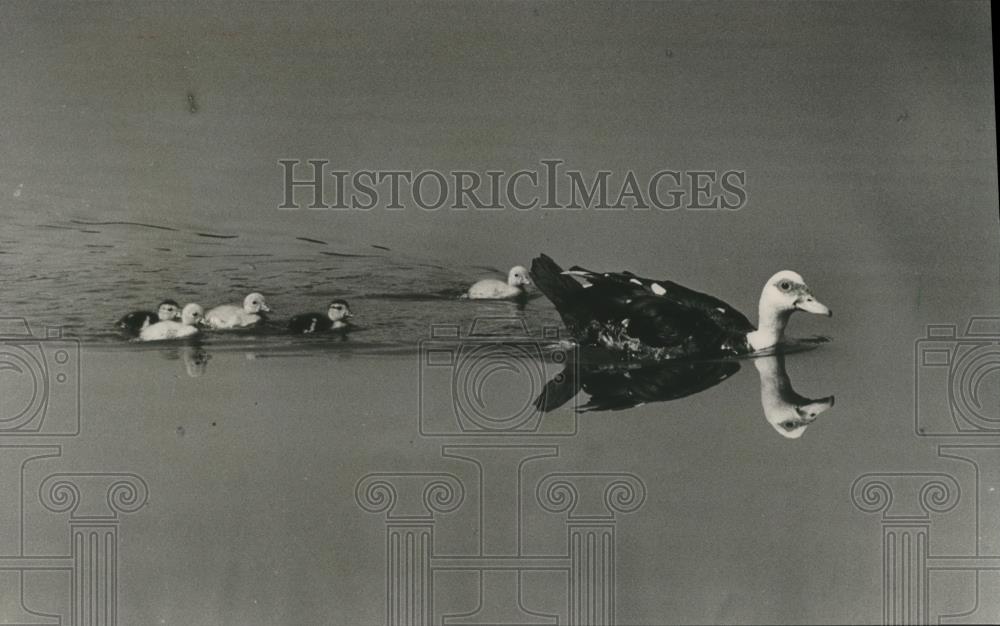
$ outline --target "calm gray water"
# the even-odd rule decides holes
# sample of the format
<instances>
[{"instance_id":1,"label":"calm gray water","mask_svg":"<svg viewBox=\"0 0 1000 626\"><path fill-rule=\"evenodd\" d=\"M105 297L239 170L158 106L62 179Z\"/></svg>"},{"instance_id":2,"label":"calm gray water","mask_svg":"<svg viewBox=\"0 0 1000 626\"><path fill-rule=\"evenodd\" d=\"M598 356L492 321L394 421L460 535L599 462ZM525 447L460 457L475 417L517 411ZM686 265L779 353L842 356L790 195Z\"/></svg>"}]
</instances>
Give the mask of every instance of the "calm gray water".
<instances>
[{"instance_id":1,"label":"calm gray water","mask_svg":"<svg viewBox=\"0 0 1000 626\"><path fill-rule=\"evenodd\" d=\"M0 119L5 158L0 161L0 302L4 319L0 395L0 623L178 624L567 623L757 623L998 622L1000 535L999 327L985 318L1000 315L995 115L988 6L980 3L755 3L391 5L319 4L94 5L26 3L0 4ZM457 298L476 278L498 277L543 251L562 263L671 279L722 298L755 320L760 287L776 270L796 269L835 317L792 316L790 336L830 338L784 358L658 371L581 372L582 391L542 416L530 404L563 369L567 345L546 334L560 319L544 296L520 305ZM748 201L740 211L457 210L283 211L280 159L326 158L341 169L517 170L551 157L583 171L745 170ZM120 315L167 298L210 305L240 300L251 289L265 293L275 324L256 332L206 335L199 345L151 346L127 342L111 326ZM349 299L360 329L347 337L291 337L281 330L288 316L323 309L331 298ZM507 346L475 354L462 338L478 318L499 319ZM795 440L773 426L810 401L825 401L823 413ZM459 325L462 336L429 339L436 324ZM451 362L428 361L428 346L452 353ZM23 318L37 339L23 340Z\"/></svg>"}]
</instances>

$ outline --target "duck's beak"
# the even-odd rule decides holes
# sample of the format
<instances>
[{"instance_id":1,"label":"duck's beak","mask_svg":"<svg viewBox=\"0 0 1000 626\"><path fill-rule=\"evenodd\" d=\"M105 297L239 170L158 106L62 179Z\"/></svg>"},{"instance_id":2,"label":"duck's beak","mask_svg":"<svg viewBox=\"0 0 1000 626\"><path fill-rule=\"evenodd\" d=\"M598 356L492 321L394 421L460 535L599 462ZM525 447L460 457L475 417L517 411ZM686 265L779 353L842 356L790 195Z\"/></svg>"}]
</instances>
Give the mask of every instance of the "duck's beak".
<instances>
[{"instance_id":1,"label":"duck's beak","mask_svg":"<svg viewBox=\"0 0 1000 626\"><path fill-rule=\"evenodd\" d=\"M807 404L802 405L795 407L796 412L800 417L804 424L810 424L816 420L820 414L834 406L834 396L827 396L829 397L819 399Z\"/></svg>"},{"instance_id":2,"label":"duck's beak","mask_svg":"<svg viewBox=\"0 0 1000 626\"><path fill-rule=\"evenodd\" d=\"M262 311L267 312L271 312L271 309L266 303L262 303L260 307Z\"/></svg>"},{"instance_id":3,"label":"duck's beak","mask_svg":"<svg viewBox=\"0 0 1000 626\"><path fill-rule=\"evenodd\" d=\"M798 299L795 303L795 308L809 313L832 317L832 311L825 305L817 300L810 294L808 294Z\"/></svg>"}]
</instances>

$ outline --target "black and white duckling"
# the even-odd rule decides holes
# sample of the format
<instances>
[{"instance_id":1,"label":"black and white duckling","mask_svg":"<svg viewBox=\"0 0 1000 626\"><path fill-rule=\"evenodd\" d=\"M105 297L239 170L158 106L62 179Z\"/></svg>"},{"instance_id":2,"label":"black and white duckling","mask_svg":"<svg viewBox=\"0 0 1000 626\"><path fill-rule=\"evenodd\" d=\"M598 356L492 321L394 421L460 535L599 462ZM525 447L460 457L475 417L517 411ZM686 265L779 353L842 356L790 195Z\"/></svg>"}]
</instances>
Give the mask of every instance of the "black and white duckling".
<instances>
[{"instance_id":1,"label":"black and white duckling","mask_svg":"<svg viewBox=\"0 0 1000 626\"><path fill-rule=\"evenodd\" d=\"M766 282L759 301L759 327L755 327L743 314L721 300L671 282L640 278L630 273L599 273L578 269L565 272L549 257L543 254L533 261L531 275L539 289L552 301L573 337L583 345L596 345L638 356L660 358L676 358L690 356L714 357L743 355L772 348L781 342L790 315L797 310L829 316L832 312L814 297L800 275L791 271L779 271ZM570 275L583 279L582 284Z\"/></svg>"},{"instance_id":2,"label":"black and white duckling","mask_svg":"<svg viewBox=\"0 0 1000 626\"><path fill-rule=\"evenodd\" d=\"M289 322L289 330L298 334L306 334L331 330L346 330L350 325L349 319L354 317L346 300L338 299L331 302L325 315L318 313L306 313L293 316Z\"/></svg>"},{"instance_id":3,"label":"black and white duckling","mask_svg":"<svg viewBox=\"0 0 1000 626\"><path fill-rule=\"evenodd\" d=\"M174 320L159 321L142 329L138 337L138 341L159 341L189 337L199 333L198 325L202 320L204 316L203 308L197 304L192 303L184 306L180 321Z\"/></svg>"},{"instance_id":4,"label":"black and white duckling","mask_svg":"<svg viewBox=\"0 0 1000 626\"><path fill-rule=\"evenodd\" d=\"M251 327L260 324L265 318L264 313L271 311L262 294L255 292L245 296L242 306L233 304L221 305L215 307L206 312L204 318L204 324L210 328L217 329L230 329Z\"/></svg>"},{"instance_id":5,"label":"black and white duckling","mask_svg":"<svg viewBox=\"0 0 1000 626\"><path fill-rule=\"evenodd\" d=\"M161 321L168 321L177 320L180 316L180 306L176 301L169 299L163 301L159 304L156 312L146 311L136 311L128 313L116 322L116 326L126 332L132 335L138 335L143 328Z\"/></svg>"},{"instance_id":6,"label":"black and white duckling","mask_svg":"<svg viewBox=\"0 0 1000 626\"><path fill-rule=\"evenodd\" d=\"M802 436L806 428L816 420L820 414L834 406L834 395L818 399L811 399L800 395L793 389L785 368L784 355L780 354L754 358L754 364L759 373L761 401L765 417L774 429L785 438L797 439Z\"/></svg>"},{"instance_id":7,"label":"black and white duckling","mask_svg":"<svg viewBox=\"0 0 1000 626\"><path fill-rule=\"evenodd\" d=\"M470 287L466 294L469 299L515 299L526 295L524 287L531 284L528 270L522 266L515 266L509 270L507 282L496 279L487 279L479 280Z\"/></svg>"}]
</instances>

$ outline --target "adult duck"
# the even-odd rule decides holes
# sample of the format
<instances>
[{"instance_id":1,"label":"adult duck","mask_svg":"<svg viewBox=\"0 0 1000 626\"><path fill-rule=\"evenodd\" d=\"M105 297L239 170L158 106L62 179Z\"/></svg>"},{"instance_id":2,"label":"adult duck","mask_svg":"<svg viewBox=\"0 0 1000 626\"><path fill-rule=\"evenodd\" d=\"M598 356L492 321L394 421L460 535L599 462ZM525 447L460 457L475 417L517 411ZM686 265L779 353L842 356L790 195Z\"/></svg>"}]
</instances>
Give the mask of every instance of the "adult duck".
<instances>
[{"instance_id":1,"label":"adult duck","mask_svg":"<svg viewBox=\"0 0 1000 626\"><path fill-rule=\"evenodd\" d=\"M830 309L816 300L800 275L788 270L775 273L765 284L758 304L759 324L756 328L742 313L715 297L692 290L671 281L646 279L627 272L598 273L576 267L566 272L544 253L532 261L531 275L538 288L552 301L573 337L582 344L599 346L641 357L664 358L738 356L772 348L782 341L784 330L792 313L797 310L828 316L832 315Z\"/></svg>"}]
</instances>

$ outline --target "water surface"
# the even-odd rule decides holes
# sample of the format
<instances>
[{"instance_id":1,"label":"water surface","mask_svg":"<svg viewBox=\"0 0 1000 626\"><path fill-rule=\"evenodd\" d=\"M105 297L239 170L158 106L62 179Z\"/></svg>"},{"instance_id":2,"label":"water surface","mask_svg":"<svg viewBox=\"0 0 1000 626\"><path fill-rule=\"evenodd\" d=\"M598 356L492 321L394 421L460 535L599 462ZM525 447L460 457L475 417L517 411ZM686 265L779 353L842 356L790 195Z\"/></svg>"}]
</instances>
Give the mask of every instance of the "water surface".
<instances>
[{"instance_id":1,"label":"water surface","mask_svg":"<svg viewBox=\"0 0 1000 626\"><path fill-rule=\"evenodd\" d=\"M399 527L433 525L433 622L570 623L587 580L609 593L616 623L875 623L886 616L884 549L895 514L929 526L932 576L925 616L996 623L997 489L995 360L976 370L981 431L958 431L952 368L923 368L928 324L956 324L1000 311L995 122L988 7L972 3L522 5L375 7L363 4L190 5L184 13L157 6L5 4L0 24L4 160L0 164L0 294L8 368L1 369L0 488L8 505L0 517L0 622L36 622L39 614L71 615L69 573L42 567L70 553L68 516L45 509L41 487L51 474L129 474L149 488L145 505L118 516L118 624L374 624L405 605L386 551ZM786 381L802 400L836 399L794 440L768 420L777 370L746 359L684 373L590 375L580 392L544 416L521 412L562 369L559 316L543 296L523 304L471 302L457 297L476 278L498 277L541 252L561 263L666 278L718 296L753 318L763 280L782 268L798 270L835 317L793 316L789 334L830 340L784 358ZM383 211L281 211L281 158L328 158L343 169L519 169L553 156L580 170L745 169L749 204L739 211ZM258 331L208 334L196 345L137 345L114 332L117 317L168 298L211 305L241 300L250 290L265 293L274 323ZM350 301L359 329L348 336L288 336L282 325L292 314L322 310L335 297ZM570 568L573 528L614 528L608 577ZM477 318L497 319L507 338L501 356L463 361L464 338ZM430 516L417 475L431 475L462 490ZM875 490L861 498L851 487L868 473L891 485L895 507L884 518ZM385 511L358 486L385 474L399 498ZM560 510L558 489L541 489L567 474L581 495L576 510ZM13 356L24 319L44 342ZM996 329L965 343L995 357ZM48 398L41 431L20 411ZM452 365L427 361L428 340L454 355ZM604 500L599 481L621 482L620 500ZM930 476L948 492L922 491L913 477ZM603 621L596 599L581 622ZM455 407L484 410L470 424ZM55 341L74 342L60 362ZM494 567L527 558L532 568ZM461 334L433 336L441 324Z\"/></svg>"}]
</instances>

